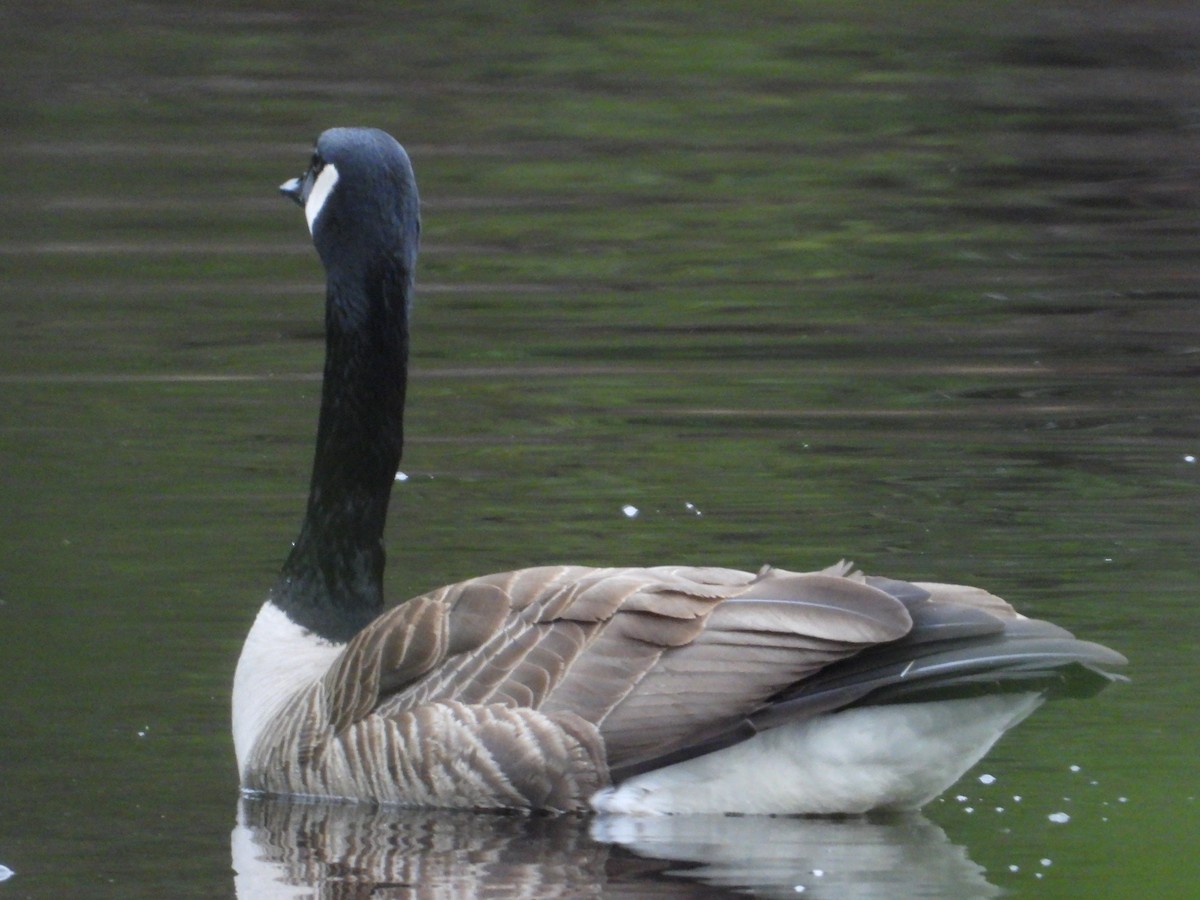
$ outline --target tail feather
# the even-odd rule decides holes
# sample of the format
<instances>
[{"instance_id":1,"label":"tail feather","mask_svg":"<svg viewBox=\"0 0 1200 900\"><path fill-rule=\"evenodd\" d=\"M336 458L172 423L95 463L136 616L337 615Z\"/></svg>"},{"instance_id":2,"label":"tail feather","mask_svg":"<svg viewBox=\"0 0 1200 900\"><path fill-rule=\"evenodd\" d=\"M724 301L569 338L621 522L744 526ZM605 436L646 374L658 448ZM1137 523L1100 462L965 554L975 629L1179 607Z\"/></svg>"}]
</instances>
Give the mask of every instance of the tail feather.
<instances>
[{"instance_id":1,"label":"tail feather","mask_svg":"<svg viewBox=\"0 0 1200 900\"><path fill-rule=\"evenodd\" d=\"M990 693L1038 691L1051 698L1091 696L1110 683L1124 678L1108 670L1127 664L1124 656L1098 644L1080 640L1063 628L1041 620L1022 618L1001 618L979 608L916 600L907 604L915 625L903 639L872 647L855 656L829 666L778 696L774 702L751 718L758 729L847 707L958 698Z\"/></svg>"}]
</instances>

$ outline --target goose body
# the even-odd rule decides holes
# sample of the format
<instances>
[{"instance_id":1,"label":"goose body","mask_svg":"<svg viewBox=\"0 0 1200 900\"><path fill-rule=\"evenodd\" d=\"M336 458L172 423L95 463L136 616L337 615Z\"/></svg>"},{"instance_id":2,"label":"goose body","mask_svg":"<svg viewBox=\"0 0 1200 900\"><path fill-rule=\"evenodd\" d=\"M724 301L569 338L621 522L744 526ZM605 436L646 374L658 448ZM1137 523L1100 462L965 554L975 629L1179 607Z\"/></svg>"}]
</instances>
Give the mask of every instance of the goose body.
<instances>
[{"instance_id":1,"label":"goose body","mask_svg":"<svg viewBox=\"0 0 1200 900\"><path fill-rule=\"evenodd\" d=\"M685 812L844 813L916 808L938 795L1047 698L1089 695L1113 680L1124 657L1045 622L1023 618L1002 600L978 588L867 577L844 563L813 573L692 567L614 569L550 566L488 575L438 589L383 611L381 537L402 442L410 302L419 236L418 195L409 160L395 139L375 129L332 129L321 135L308 170L281 190L301 203L327 274L327 358L310 495L301 533L248 634L235 674L232 730L244 791L419 806L660 814Z\"/></svg>"}]
</instances>

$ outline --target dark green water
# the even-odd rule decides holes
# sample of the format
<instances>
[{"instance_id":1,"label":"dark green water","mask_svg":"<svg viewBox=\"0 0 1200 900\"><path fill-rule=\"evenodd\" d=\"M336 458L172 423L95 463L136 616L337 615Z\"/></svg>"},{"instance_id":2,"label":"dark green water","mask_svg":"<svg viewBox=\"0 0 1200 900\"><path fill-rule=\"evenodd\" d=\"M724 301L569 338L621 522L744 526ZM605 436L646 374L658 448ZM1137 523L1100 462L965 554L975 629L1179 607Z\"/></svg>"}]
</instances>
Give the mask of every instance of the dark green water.
<instances>
[{"instance_id":1,"label":"dark green water","mask_svg":"<svg viewBox=\"0 0 1200 900\"><path fill-rule=\"evenodd\" d=\"M1130 657L1133 684L1040 712L920 817L884 822L706 820L596 828L587 822L391 815L315 807L251 806L235 839L242 897L293 896L380 896L717 896L744 886L775 896L948 896L1185 896L1197 890L1196 558L1200 545L1200 257L1197 253L1200 13L1177 3L1017 3L465 4L275 4L25 4L0 11L0 92L5 131L0 222L0 795L0 897L232 897L237 791L226 707L239 644L298 524L306 485L321 362L321 273L301 217L274 189L304 165L312 137L329 124L379 124L409 146L421 185L425 219L406 460L389 533L392 599L481 572L549 562L819 567L844 556L891 576L977 583ZM284 871L305 890L264 887Z\"/></svg>"}]
</instances>

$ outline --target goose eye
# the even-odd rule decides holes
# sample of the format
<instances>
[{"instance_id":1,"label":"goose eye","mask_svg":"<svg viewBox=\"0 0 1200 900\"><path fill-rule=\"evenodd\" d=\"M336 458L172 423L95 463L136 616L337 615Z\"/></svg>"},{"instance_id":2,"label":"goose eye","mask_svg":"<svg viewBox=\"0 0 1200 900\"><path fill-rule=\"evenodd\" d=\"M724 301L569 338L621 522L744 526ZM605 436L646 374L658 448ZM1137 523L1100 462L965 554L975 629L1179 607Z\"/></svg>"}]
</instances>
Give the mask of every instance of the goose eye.
<instances>
[{"instance_id":1,"label":"goose eye","mask_svg":"<svg viewBox=\"0 0 1200 900\"><path fill-rule=\"evenodd\" d=\"M324 162L319 152L314 151L310 161L309 170L315 175L319 173L324 166Z\"/></svg>"}]
</instances>

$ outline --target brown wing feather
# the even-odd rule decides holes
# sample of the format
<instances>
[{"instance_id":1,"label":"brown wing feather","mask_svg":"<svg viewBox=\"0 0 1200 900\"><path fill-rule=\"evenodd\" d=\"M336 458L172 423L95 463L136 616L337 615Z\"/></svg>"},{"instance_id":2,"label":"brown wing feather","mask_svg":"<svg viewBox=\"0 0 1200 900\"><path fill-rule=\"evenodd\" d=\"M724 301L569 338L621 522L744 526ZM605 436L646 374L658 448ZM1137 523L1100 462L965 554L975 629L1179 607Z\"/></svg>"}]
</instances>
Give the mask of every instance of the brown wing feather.
<instances>
[{"instance_id":1,"label":"brown wing feather","mask_svg":"<svg viewBox=\"0 0 1200 900\"><path fill-rule=\"evenodd\" d=\"M857 653L862 647L902 636L911 624L902 603L858 579L828 572L802 575L772 569L756 575L735 570L679 568L592 570L575 567L548 567L494 575L450 586L396 608L361 633L337 668L328 678L352 683L353 715L395 716L423 705L448 702L533 708L551 716L571 714L599 729L611 764L618 765L681 748L699 736L735 726L779 690L830 662ZM369 647L390 652L386 675L373 682L366 654ZM423 628L430 641L422 647L413 627ZM367 697L374 682L381 687L372 704ZM439 621L427 608L443 610ZM414 604L423 613L405 613Z\"/></svg>"},{"instance_id":2,"label":"brown wing feather","mask_svg":"<svg viewBox=\"0 0 1200 900\"><path fill-rule=\"evenodd\" d=\"M901 603L864 583L824 574L800 575L774 570L739 589L739 594L715 604L694 639L665 650L660 659L600 724L612 767L625 767L644 759L678 751L699 740L733 729L777 692L830 662L855 654L868 645L904 636L912 622Z\"/></svg>"},{"instance_id":3,"label":"brown wing feather","mask_svg":"<svg viewBox=\"0 0 1200 900\"><path fill-rule=\"evenodd\" d=\"M336 733L368 715L377 707L380 696L420 678L435 668L445 657L448 639L446 610L435 600L425 597L399 607L355 636L322 679L331 725Z\"/></svg>"}]
</instances>

